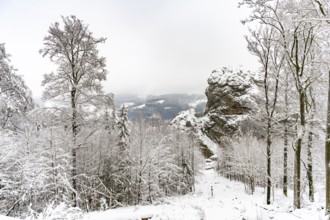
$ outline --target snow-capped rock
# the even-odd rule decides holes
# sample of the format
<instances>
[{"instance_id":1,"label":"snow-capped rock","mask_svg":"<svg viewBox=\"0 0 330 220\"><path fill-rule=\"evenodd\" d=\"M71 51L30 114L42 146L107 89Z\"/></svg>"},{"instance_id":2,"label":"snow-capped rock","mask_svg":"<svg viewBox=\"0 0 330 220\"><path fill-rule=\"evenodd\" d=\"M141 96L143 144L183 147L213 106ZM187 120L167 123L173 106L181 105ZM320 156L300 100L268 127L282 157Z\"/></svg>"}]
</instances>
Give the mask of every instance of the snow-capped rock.
<instances>
[{"instance_id":1,"label":"snow-capped rock","mask_svg":"<svg viewBox=\"0 0 330 220\"><path fill-rule=\"evenodd\" d=\"M258 103L260 91L259 85L261 82L257 75L250 72L239 69L234 69L225 67L221 69L213 71L208 80L209 85L205 93L208 99L205 111L205 117L209 119L204 124L204 129L208 136L214 141L219 144L221 143L221 138L225 135L233 135L237 130L240 123L249 119L250 115L259 111Z\"/></svg>"},{"instance_id":2,"label":"snow-capped rock","mask_svg":"<svg viewBox=\"0 0 330 220\"><path fill-rule=\"evenodd\" d=\"M256 98L259 93L259 89L257 85L259 81L253 73L246 71L224 67L219 70L214 70L208 80L209 85L205 93L208 100L206 106L206 113L210 112L216 109L220 113L224 115L233 115L244 114L252 111L257 109Z\"/></svg>"},{"instance_id":3,"label":"snow-capped rock","mask_svg":"<svg viewBox=\"0 0 330 220\"><path fill-rule=\"evenodd\" d=\"M204 130L205 122L209 119L206 117L198 117L194 109L188 109L190 110L180 112L170 123L173 126L177 128L178 126L181 130L186 131L191 131L195 133L197 140L198 140L199 146L205 157L209 157L213 155L214 155L218 156L220 151L219 146L215 143L205 134Z\"/></svg>"},{"instance_id":4,"label":"snow-capped rock","mask_svg":"<svg viewBox=\"0 0 330 220\"><path fill-rule=\"evenodd\" d=\"M223 137L233 135L238 130L240 123L249 120L251 114L257 113L260 110L258 105L260 90L260 83L262 83L255 74L248 71L246 71L224 67L222 69L213 71L208 80L209 85L205 92L207 97L206 109L203 115L199 115L192 109L180 113L177 117L172 120L171 124L179 127L183 130L192 130L196 133L205 156L219 155L219 147L222 143Z\"/></svg>"}]
</instances>

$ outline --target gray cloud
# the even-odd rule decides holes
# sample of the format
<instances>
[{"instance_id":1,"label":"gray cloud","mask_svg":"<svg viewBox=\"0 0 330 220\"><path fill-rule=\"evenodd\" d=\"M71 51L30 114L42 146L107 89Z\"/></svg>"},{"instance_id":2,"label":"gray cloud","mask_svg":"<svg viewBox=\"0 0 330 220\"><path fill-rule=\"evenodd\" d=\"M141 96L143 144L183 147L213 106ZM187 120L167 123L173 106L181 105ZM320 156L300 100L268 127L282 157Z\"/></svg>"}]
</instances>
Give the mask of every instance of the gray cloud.
<instances>
[{"instance_id":1,"label":"gray cloud","mask_svg":"<svg viewBox=\"0 0 330 220\"><path fill-rule=\"evenodd\" d=\"M61 0L53 1L33 0L27 1L9 0L0 2L0 23L1 31L0 42L6 43L7 51L12 54L13 64L25 78L28 85L33 91L35 96L40 96L42 89L40 85L43 73L56 69L46 58L42 58L37 52L42 46L42 39L46 34L50 24L60 20L61 15L75 15L89 25L91 31L98 37L102 36L108 38L107 42L100 46L100 53L107 58L109 73L108 81L104 84L106 91L117 93L129 92L143 95L151 93L203 93L206 86L206 80L212 70L224 66L237 66L242 65L249 69L257 70L257 63L254 57L248 53L243 35L247 32L245 27L238 21L246 16L246 11L237 8L237 1L201 0L164 0L121 0L113 1L107 0L91 1L73 0L69 1Z\"/></svg>"}]
</instances>

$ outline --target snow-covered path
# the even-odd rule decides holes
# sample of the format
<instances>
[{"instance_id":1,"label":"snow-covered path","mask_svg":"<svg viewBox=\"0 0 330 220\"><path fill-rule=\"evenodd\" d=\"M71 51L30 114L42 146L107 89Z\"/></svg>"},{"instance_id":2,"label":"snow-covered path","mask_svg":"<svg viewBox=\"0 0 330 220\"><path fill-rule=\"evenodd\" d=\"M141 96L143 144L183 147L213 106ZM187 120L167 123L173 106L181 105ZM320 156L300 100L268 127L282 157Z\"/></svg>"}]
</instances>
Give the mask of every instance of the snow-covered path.
<instances>
[{"instance_id":1,"label":"snow-covered path","mask_svg":"<svg viewBox=\"0 0 330 220\"><path fill-rule=\"evenodd\" d=\"M143 217L150 217L155 220L244 220L261 220L265 219L284 220L296 220L300 219L309 220L324 220L324 212L319 204L315 204L300 210L292 210L290 206L292 202L291 198L286 198L279 195L275 196L275 203L270 206L265 206L265 198L264 189L258 187L253 195L248 195L245 191L243 184L220 177L212 170L205 170L197 177L195 192L188 195L176 197L166 198L154 205L140 206L135 206L115 209L102 212L96 212L85 215L85 220L91 220L95 219L102 220L115 220L140 219ZM211 194L211 186L213 190L213 197Z\"/></svg>"}]
</instances>

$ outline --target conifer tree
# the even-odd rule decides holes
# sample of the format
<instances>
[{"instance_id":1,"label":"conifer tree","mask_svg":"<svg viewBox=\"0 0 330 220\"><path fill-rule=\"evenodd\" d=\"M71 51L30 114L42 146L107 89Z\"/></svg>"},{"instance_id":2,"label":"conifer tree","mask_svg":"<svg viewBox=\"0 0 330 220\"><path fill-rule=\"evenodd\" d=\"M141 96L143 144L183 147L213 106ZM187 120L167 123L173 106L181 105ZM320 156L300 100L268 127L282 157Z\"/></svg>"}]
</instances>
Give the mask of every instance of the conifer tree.
<instances>
[{"instance_id":1,"label":"conifer tree","mask_svg":"<svg viewBox=\"0 0 330 220\"><path fill-rule=\"evenodd\" d=\"M120 202L125 202L129 204L132 197L131 180L131 165L129 145L129 141L130 133L128 115L128 108L124 105L120 108L118 118L117 127L119 131L118 136L119 141L118 142L118 159L117 157L118 163L117 169L118 183L116 189L119 196L117 200Z\"/></svg>"},{"instance_id":2,"label":"conifer tree","mask_svg":"<svg viewBox=\"0 0 330 220\"><path fill-rule=\"evenodd\" d=\"M119 111L117 126L119 130L118 139L119 137L119 142L118 144L120 148L120 153L124 153L123 154L127 153L128 144L129 140L130 132L129 128L128 111L127 107L124 104Z\"/></svg>"}]
</instances>

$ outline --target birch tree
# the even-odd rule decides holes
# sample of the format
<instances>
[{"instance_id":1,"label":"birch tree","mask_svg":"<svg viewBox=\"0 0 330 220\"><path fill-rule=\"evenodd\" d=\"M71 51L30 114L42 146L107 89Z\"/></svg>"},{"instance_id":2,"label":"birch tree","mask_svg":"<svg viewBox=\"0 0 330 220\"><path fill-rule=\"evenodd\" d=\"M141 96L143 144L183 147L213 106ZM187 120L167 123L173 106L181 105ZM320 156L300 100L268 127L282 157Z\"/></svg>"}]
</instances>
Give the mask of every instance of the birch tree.
<instances>
[{"instance_id":1,"label":"birch tree","mask_svg":"<svg viewBox=\"0 0 330 220\"><path fill-rule=\"evenodd\" d=\"M62 17L63 26L58 22L52 23L48 31L48 35L43 39L44 48L39 51L43 57L49 56L50 60L56 64L58 68L56 72L45 74L42 83L45 88L43 97L47 100L61 101L61 105L68 109L68 118L71 123L72 143L71 152L72 160L71 164L72 186L74 190L72 196L73 206L77 206L77 184L76 180L77 170L77 150L80 146L77 139L82 125L83 117L82 110L93 104L93 100L97 99L97 97L103 94L101 82L105 80L107 74L105 58L99 55L97 47L100 43L104 43L106 38L95 38L87 25L81 20L73 16L69 17Z\"/></svg>"}]
</instances>

